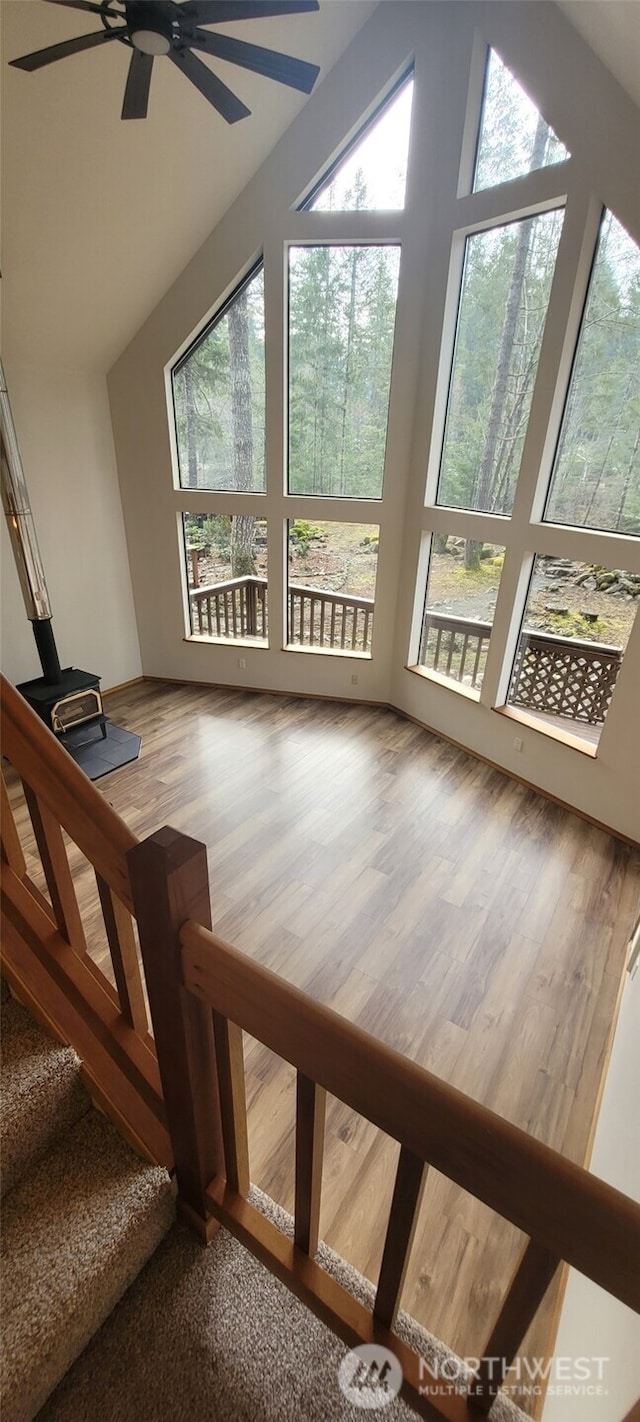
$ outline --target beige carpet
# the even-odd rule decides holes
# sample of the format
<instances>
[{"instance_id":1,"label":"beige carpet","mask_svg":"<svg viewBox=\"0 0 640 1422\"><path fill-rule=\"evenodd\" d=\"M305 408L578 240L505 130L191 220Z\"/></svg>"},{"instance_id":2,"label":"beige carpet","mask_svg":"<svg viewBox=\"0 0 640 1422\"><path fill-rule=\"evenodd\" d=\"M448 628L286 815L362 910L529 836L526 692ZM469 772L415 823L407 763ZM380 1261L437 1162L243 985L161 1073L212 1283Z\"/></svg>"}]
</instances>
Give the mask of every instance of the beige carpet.
<instances>
[{"instance_id":1,"label":"beige carpet","mask_svg":"<svg viewBox=\"0 0 640 1422\"><path fill-rule=\"evenodd\" d=\"M2 1039L2 1130L3 1186L1 1246L0 1399L2 1422L29 1422L135 1278L175 1220L175 1202L167 1171L142 1162L103 1117L93 1110L81 1082L79 1058L42 1032L16 1002L3 1001L1 1011Z\"/></svg>"},{"instance_id":2,"label":"beige carpet","mask_svg":"<svg viewBox=\"0 0 640 1422\"><path fill-rule=\"evenodd\" d=\"M177 1224L98 1334L40 1412L38 1422L164 1422L335 1422L361 1422L365 1412L347 1401L338 1387L338 1369L346 1351L343 1345L225 1231L219 1231L212 1244L205 1250L182 1224ZM365 1302L372 1302L372 1287L322 1245L319 1261ZM431 1359L452 1355L405 1316L398 1327L405 1339ZM491 1416L497 1422L525 1422L523 1414L506 1399L499 1399ZM409 1422L416 1414L398 1398L378 1414L391 1422ZM280 1225L290 1225L290 1218L253 1191L254 1201Z\"/></svg>"}]
</instances>

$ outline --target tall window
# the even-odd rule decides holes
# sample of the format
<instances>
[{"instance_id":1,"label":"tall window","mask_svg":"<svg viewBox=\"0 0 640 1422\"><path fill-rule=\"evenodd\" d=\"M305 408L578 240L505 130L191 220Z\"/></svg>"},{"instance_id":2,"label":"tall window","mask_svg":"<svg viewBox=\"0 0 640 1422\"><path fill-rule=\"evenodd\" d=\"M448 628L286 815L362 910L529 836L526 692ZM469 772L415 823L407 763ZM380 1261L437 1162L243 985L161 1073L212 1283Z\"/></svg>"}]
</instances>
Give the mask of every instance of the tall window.
<instances>
[{"instance_id":1,"label":"tall window","mask_svg":"<svg viewBox=\"0 0 640 1422\"><path fill-rule=\"evenodd\" d=\"M392 246L292 246L289 256L289 492L297 494L379 499L382 494L400 250Z\"/></svg>"},{"instance_id":2,"label":"tall window","mask_svg":"<svg viewBox=\"0 0 640 1422\"><path fill-rule=\"evenodd\" d=\"M558 447L545 516L549 521L640 535L640 249L610 212L604 213Z\"/></svg>"},{"instance_id":3,"label":"tall window","mask_svg":"<svg viewBox=\"0 0 640 1422\"><path fill-rule=\"evenodd\" d=\"M475 234L467 238L457 331L437 500L446 505L491 513L509 514L513 504L563 218L562 210L554 210Z\"/></svg>"},{"instance_id":4,"label":"tall window","mask_svg":"<svg viewBox=\"0 0 640 1422\"><path fill-rule=\"evenodd\" d=\"M173 370L173 389L180 483L181 488L261 492L265 487L264 440L265 414L264 341L264 295L263 272L261 264L238 289Z\"/></svg>"}]
</instances>

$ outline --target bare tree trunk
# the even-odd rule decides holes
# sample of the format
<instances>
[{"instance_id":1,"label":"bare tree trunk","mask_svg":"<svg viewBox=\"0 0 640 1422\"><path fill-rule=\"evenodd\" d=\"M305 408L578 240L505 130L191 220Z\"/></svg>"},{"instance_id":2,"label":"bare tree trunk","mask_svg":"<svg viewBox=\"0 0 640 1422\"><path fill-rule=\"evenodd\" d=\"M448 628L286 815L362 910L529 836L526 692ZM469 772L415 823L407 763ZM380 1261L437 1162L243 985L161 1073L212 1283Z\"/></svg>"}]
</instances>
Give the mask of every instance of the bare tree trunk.
<instances>
[{"instance_id":1,"label":"bare tree trunk","mask_svg":"<svg viewBox=\"0 0 640 1422\"><path fill-rule=\"evenodd\" d=\"M352 380L352 352L355 324L356 285L357 271L358 249L353 247L351 257L350 290L346 359L343 393L340 462L340 475L339 492L342 497L346 494L345 474L345 449L347 412L350 388Z\"/></svg>"},{"instance_id":2,"label":"bare tree trunk","mask_svg":"<svg viewBox=\"0 0 640 1422\"><path fill-rule=\"evenodd\" d=\"M183 368L184 376L184 389L186 424L187 463L187 488L198 488L198 467L197 442L195 424L195 401L193 375L190 363L188 359Z\"/></svg>"},{"instance_id":3,"label":"bare tree trunk","mask_svg":"<svg viewBox=\"0 0 640 1422\"><path fill-rule=\"evenodd\" d=\"M619 407L615 422L612 428L604 457L592 488L588 504L584 516L584 523L587 524L593 509L594 504L607 470L607 463L621 424L626 411L626 402L633 392L634 382L632 378L628 383L624 398ZM618 512L616 527L618 527L625 496L623 495L622 505Z\"/></svg>"},{"instance_id":4,"label":"bare tree trunk","mask_svg":"<svg viewBox=\"0 0 640 1422\"><path fill-rule=\"evenodd\" d=\"M253 483L253 435L251 385L249 358L249 328L247 294L245 289L232 303L228 313L232 414L234 453L234 487L236 491L250 491ZM253 551L254 517L250 515L235 515L231 521L231 565L233 578L254 575L256 570Z\"/></svg>"},{"instance_id":5,"label":"bare tree trunk","mask_svg":"<svg viewBox=\"0 0 640 1422\"><path fill-rule=\"evenodd\" d=\"M636 456L640 445L640 429L638 429L632 451L630 456L619 506L616 521L616 529L620 530L626 501L631 483L631 479L634 468Z\"/></svg>"}]
</instances>

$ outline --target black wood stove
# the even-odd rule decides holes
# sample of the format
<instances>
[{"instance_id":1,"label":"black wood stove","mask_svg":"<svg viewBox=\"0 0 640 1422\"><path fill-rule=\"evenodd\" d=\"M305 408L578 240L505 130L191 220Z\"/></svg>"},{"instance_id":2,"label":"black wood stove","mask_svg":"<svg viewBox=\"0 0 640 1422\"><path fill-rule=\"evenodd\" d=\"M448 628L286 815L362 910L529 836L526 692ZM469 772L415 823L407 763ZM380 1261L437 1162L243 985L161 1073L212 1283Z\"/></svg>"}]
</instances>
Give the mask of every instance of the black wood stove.
<instances>
[{"instance_id":1,"label":"black wood stove","mask_svg":"<svg viewBox=\"0 0 640 1422\"><path fill-rule=\"evenodd\" d=\"M31 622L43 676L18 684L18 690L92 780L138 758L141 742L140 737L112 724L105 715L100 688L100 679L96 674L71 667L61 668L51 622L51 608L1 362L0 385L2 499L28 618Z\"/></svg>"}]
</instances>

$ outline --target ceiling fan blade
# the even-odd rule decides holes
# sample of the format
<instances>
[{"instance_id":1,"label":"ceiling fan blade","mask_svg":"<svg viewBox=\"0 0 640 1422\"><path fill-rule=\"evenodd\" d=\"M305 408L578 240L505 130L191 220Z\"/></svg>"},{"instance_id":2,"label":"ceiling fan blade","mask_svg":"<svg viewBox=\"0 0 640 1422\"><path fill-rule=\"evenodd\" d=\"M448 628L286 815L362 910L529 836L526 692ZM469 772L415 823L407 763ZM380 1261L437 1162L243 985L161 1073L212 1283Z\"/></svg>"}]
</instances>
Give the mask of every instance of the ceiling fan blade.
<instances>
[{"instance_id":1,"label":"ceiling fan blade","mask_svg":"<svg viewBox=\"0 0 640 1422\"><path fill-rule=\"evenodd\" d=\"M314 11L319 10L319 0L187 0L181 7L183 14L201 24L205 25L224 22Z\"/></svg>"},{"instance_id":2,"label":"ceiling fan blade","mask_svg":"<svg viewBox=\"0 0 640 1422\"><path fill-rule=\"evenodd\" d=\"M142 52L134 48L132 54L125 90L123 106L121 116L123 120L146 118L147 114L150 86L154 56Z\"/></svg>"},{"instance_id":3,"label":"ceiling fan blade","mask_svg":"<svg viewBox=\"0 0 640 1422\"><path fill-rule=\"evenodd\" d=\"M129 30L126 25L118 29L106 30L78 37L46 48L21 57L9 62L12 66L30 72L70 55L93 48L107 41L128 36Z\"/></svg>"},{"instance_id":4,"label":"ceiling fan blade","mask_svg":"<svg viewBox=\"0 0 640 1422\"><path fill-rule=\"evenodd\" d=\"M120 20L124 19L124 14L120 11L110 10L91 0L46 0L46 2L65 7L79 10L93 14L102 15L106 13L108 16Z\"/></svg>"},{"instance_id":5,"label":"ceiling fan blade","mask_svg":"<svg viewBox=\"0 0 640 1422\"><path fill-rule=\"evenodd\" d=\"M172 49L168 57L183 72L225 119L230 124L252 113L212 71L187 49Z\"/></svg>"},{"instance_id":6,"label":"ceiling fan blade","mask_svg":"<svg viewBox=\"0 0 640 1422\"><path fill-rule=\"evenodd\" d=\"M319 73L319 67L288 55L223 35L196 29L194 39L190 41L191 45L208 53L306 93L310 93Z\"/></svg>"}]
</instances>

